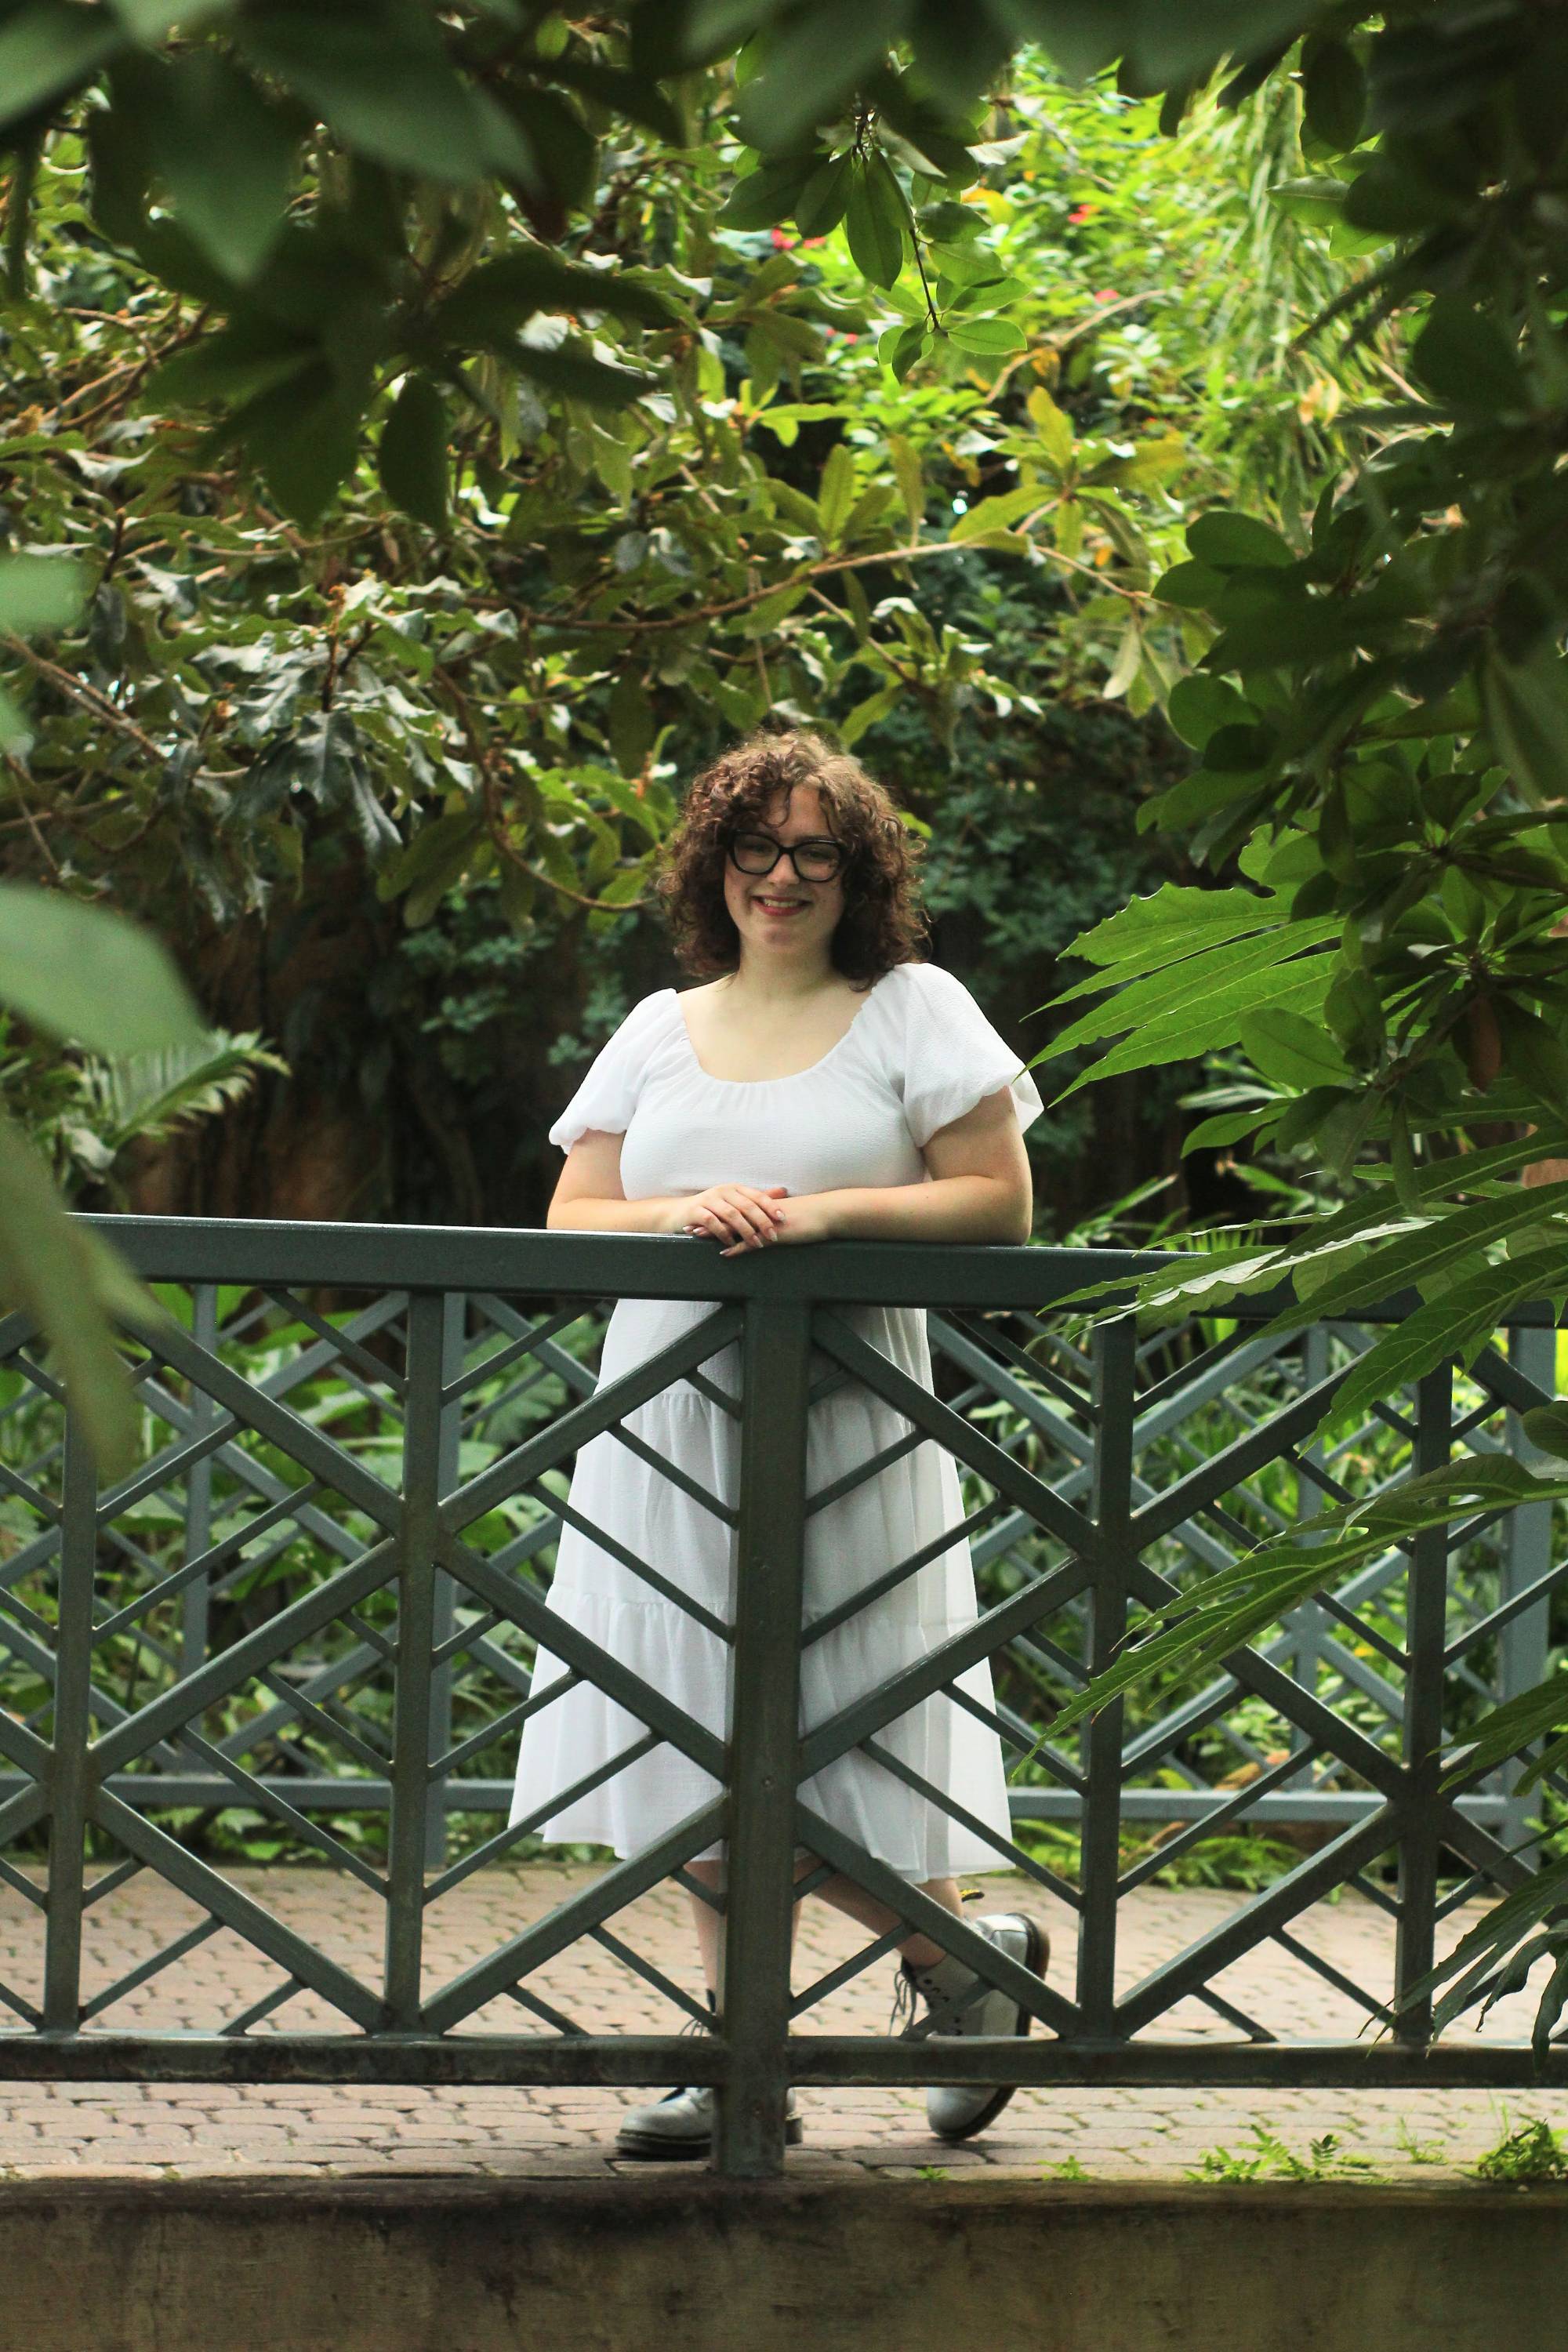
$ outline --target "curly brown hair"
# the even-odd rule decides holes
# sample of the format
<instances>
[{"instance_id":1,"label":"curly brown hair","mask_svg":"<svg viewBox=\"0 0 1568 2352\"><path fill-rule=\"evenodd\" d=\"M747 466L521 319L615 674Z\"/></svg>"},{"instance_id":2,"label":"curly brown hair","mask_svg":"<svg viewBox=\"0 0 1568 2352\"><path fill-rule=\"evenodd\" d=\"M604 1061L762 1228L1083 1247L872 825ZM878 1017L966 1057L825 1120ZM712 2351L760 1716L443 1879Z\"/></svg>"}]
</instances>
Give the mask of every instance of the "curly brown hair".
<instances>
[{"instance_id":1,"label":"curly brown hair","mask_svg":"<svg viewBox=\"0 0 1568 2352\"><path fill-rule=\"evenodd\" d=\"M703 978L734 971L739 962L739 935L725 903L723 877L728 841L734 830L764 822L772 803L798 784L816 788L832 834L849 853L843 875L846 908L830 943L833 965L845 978L869 987L901 962L912 960L927 927L918 902L918 865L924 845L905 825L889 793L852 757L809 730L757 732L722 754L693 780L679 821L668 840L655 891L664 903L679 961L687 971Z\"/></svg>"}]
</instances>

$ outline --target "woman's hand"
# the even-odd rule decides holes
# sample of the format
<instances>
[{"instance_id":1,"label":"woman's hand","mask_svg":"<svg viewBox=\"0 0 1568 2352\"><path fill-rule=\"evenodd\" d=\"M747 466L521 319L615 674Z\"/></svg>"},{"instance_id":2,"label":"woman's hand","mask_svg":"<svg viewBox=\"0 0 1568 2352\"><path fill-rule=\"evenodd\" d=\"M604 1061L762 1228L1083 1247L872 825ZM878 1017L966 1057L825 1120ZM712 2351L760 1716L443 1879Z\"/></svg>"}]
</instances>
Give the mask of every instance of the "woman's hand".
<instances>
[{"instance_id":1,"label":"woman's hand","mask_svg":"<svg viewBox=\"0 0 1568 2352\"><path fill-rule=\"evenodd\" d=\"M681 1231L727 1243L721 1255L731 1255L743 1248L761 1247L781 1236L778 1227L784 1214L774 1203L788 1192L785 1187L761 1188L742 1184L718 1184L690 1197L682 1203Z\"/></svg>"},{"instance_id":2,"label":"woman's hand","mask_svg":"<svg viewBox=\"0 0 1568 2352\"><path fill-rule=\"evenodd\" d=\"M795 1196L790 1200L776 1236L780 1243L805 1243L820 1242L837 1237L833 1193L826 1192Z\"/></svg>"},{"instance_id":3,"label":"woman's hand","mask_svg":"<svg viewBox=\"0 0 1568 2352\"><path fill-rule=\"evenodd\" d=\"M768 1245L768 1242L787 1243L820 1242L834 1237L830 1194L799 1195L788 1199L788 1208L777 1209L772 1205L774 1194L787 1195L787 1188L778 1187L769 1192L751 1195L761 1203L772 1221L772 1229L760 1238L754 1234L728 1242L720 1255L736 1255L745 1249ZM710 1220L690 1229L708 1233L720 1241L726 1240L725 1231ZM752 1187L720 1187L718 1192L728 1194L737 1192L752 1193Z\"/></svg>"}]
</instances>

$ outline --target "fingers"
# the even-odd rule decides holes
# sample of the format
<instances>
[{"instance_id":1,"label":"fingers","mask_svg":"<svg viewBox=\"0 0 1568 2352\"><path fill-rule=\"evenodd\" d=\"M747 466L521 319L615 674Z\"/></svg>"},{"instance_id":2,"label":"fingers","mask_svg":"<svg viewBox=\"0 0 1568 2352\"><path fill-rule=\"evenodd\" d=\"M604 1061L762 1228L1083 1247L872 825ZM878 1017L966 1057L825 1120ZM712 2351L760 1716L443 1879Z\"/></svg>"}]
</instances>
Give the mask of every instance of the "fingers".
<instances>
[{"instance_id":1,"label":"fingers","mask_svg":"<svg viewBox=\"0 0 1568 2352\"><path fill-rule=\"evenodd\" d=\"M730 1207L730 1224L738 1241L758 1245L773 1239L778 1213L765 1198L758 1194L751 1188L736 1188Z\"/></svg>"},{"instance_id":2,"label":"fingers","mask_svg":"<svg viewBox=\"0 0 1568 2352\"><path fill-rule=\"evenodd\" d=\"M742 1247L761 1247L777 1238L777 1226L784 1222L784 1212L774 1205L773 1195L784 1193L788 1189L781 1186L766 1190L740 1185L714 1189L695 1206L687 1231L730 1244L721 1253L727 1255Z\"/></svg>"}]
</instances>

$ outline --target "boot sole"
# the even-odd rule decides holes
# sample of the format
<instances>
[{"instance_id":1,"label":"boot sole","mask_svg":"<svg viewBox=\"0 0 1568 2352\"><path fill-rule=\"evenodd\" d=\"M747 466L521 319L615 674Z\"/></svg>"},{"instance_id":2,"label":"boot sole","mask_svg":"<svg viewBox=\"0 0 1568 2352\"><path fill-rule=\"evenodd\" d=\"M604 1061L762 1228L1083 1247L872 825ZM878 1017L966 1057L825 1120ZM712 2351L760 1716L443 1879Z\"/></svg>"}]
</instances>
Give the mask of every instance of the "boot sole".
<instances>
[{"instance_id":1,"label":"boot sole","mask_svg":"<svg viewBox=\"0 0 1568 2352\"><path fill-rule=\"evenodd\" d=\"M1015 2095L1017 2084L999 2085L990 2101L960 2130L932 2134L945 2144L959 2144L984 2129L996 2118ZM1023 1964L1043 1981L1049 1960L1049 1940L1046 1933L1032 1917L1022 1914L1028 1933ZM1016 2038L1027 2038L1034 2021L1030 2011L1021 2011L1022 2023L1016 2030Z\"/></svg>"},{"instance_id":2,"label":"boot sole","mask_svg":"<svg viewBox=\"0 0 1568 2352\"><path fill-rule=\"evenodd\" d=\"M664 2160L685 2161L705 2159L711 2156L712 2146L710 2135L700 2140L673 2141L647 2136L618 2134L613 2152L616 2157L637 2160ZM786 2120L785 2146L798 2146L803 2140L803 2119L797 2116Z\"/></svg>"}]
</instances>

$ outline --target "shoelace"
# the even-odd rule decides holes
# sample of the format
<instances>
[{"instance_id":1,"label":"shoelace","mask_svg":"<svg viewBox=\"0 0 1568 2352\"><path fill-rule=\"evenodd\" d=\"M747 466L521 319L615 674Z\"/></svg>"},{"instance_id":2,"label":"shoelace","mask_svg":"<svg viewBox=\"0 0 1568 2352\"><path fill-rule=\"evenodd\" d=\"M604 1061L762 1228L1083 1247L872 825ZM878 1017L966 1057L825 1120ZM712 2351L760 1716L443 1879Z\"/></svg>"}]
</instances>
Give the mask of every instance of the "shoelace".
<instances>
[{"instance_id":1,"label":"shoelace","mask_svg":"<svg viewBox=\"0 0 1568 2352\"><path fill-rule=\"evenodd\" d=\"M896 1969L893 2005L887 2030L888 2037L902 2038L914 2032L918 2018L918 1997L913 1980L900 1963Z\"/></svg>"},{"instance_id":2,"label":"shoelace","mask_svg":"<svg viewBox=\"0 0 1568 2352\"><path fill-rule=\"evenodd\" d=\"M962 2019L986 1990L977 1974L959 1994L923 1994L900 1962L896 1974L893 2005L887 2031L890 2037L919 2038L965 2032ZM918 2002L925 2001L927 2015L923 2021L919 2018Z\"/></svg>"},{"instance_id":3,"label":"shoelace","mask_svg":"<svg viewBox=\"0 0 1568 2352\"><path fill-rule=\"evenodd\" d=\"M707 2018L698 2014L689 2018L679 2030L678 2038L710 2033L716 2020L711 2014ZM658 2104L663 2105L685 2096L689 2089L695 2087L677 2085L664 2095Z\"/></svg>"}]
</instances>

